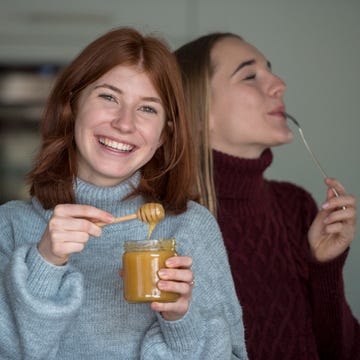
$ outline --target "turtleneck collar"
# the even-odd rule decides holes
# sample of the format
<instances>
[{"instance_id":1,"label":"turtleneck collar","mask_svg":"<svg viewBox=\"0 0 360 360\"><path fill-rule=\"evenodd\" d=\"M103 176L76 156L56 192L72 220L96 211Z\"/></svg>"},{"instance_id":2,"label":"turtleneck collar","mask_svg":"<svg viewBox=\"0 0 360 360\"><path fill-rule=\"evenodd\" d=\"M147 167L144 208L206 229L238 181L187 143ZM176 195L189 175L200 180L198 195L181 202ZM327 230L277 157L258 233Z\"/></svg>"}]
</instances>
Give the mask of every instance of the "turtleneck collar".
<instances>
[{"instance_id":1,"label":"turtleneck collar","mask_svg":"<svg viewBox=\"0 0 360 360\"><path fill-rule=\"evenodd\" d=\"M119 206L119 202L123 200L130 193L131 193L138 184L140 180L140 174L141 173L137 172L130 178L124 181L119 184L112 187L100 187L86 182L78 178L74 179L74 189L76 198L76 202L80 204L86 204L94 206L113 213Z\"/></svg>"},{"instance_id":2,"label":"turtleneck collar","mask_svg":"<svg viewBox=\"0 0 360 360\"><path fill-rule=\"evenodd\" d=\"M270 165L272 163L273 155L271 149L266 149L258 159L247 159L237 157L213 150L214 174L214 179L216 191L218 198L243 199L256 200L261 198L264 180L263 173Z\"/></svg>"}]
</instances>

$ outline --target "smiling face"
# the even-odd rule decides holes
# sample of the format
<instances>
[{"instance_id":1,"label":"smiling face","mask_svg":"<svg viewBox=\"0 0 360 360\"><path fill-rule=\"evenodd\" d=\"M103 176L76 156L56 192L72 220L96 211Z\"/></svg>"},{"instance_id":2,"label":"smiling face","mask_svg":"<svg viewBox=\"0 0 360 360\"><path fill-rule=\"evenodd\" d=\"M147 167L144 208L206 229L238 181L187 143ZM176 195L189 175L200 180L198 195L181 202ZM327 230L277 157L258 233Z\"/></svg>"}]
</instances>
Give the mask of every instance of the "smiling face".
<instances>
[{"instance_id":1,"label":"smiling face","mask_svg":"<svg viewBox=\"0 0 360 360\"><path fill-rule=\"evenodd\" d=\"M214 71L211 81L210 128L210 139L212 147L217 150L232 155L245 158L258 158L265 148L291 142L293 135L287 124L283 114L285 110L283 99L286 86L282 80L271 72L270 65L264 57L256 48L242 40L234 37L226 37L215 44L211 52L211 61L214 66Z\"/></svg>"},{"instance_id":2,"label":"smiling face","mask_svg":"<svg viewBox=\"0 0 360 360\"><path fill-rule=\"evenodd\" d=\"M78 102L75 123L75 140L77 148L78 170L78 178L98 186L113 186L130 177L151 159L157 149L161 144L161 135L165 122L165 112L160 97L146 74L136 67L122 66L116 66L82 91Z\"/></svg>"}]
</instances>

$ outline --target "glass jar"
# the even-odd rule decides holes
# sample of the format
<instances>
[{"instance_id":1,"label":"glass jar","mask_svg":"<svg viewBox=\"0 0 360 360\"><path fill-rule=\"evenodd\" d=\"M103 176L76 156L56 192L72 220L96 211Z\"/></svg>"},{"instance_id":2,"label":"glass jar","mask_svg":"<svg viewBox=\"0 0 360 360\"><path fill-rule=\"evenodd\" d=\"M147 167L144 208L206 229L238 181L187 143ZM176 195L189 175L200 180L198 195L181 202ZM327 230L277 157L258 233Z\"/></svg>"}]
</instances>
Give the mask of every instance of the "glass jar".
<instances>
[{"instance_id":1,"label":"glass jar","mask_svg":"<svg viewBox=\"0 0 360 360\"><path fill-rule=\"evenodd\" d=\"M157 288L157 282L159 281L158 272L160 269L165 268L165 261L171 257L176 256L176 239L160 239L158 240L129 240L124 243L123 266L123 277L124 297L126 301L132 303L157 301L158 302L172 302L177 300L179 295L171 292L161 291Z\"/></svg>"}]
</instances>

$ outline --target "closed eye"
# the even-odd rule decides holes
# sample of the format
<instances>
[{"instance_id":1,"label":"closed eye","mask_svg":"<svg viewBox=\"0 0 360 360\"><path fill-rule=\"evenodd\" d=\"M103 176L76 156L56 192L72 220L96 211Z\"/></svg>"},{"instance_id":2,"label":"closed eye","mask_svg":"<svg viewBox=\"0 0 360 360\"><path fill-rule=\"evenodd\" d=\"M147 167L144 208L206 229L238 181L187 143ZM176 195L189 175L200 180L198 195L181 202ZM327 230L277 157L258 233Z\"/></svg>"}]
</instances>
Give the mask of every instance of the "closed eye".
<instances>
[{"instance_id":1,"label":"closed eye","mask_svg":"<svg viewBox=\"0 0 360 360\"><path fill-rule=\"evenodd\" d=\"M251 74L247 76L243 79L246 80L252 80L256 78L256 75L255 74Z\"/></svg>"}]
</instances>

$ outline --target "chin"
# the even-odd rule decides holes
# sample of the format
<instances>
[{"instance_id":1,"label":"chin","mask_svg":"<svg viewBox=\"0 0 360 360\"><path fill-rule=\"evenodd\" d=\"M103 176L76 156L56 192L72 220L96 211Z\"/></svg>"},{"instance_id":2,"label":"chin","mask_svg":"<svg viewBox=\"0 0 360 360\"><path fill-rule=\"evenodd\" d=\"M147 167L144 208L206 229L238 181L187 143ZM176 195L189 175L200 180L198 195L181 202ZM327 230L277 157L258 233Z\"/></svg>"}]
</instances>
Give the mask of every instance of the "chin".
<instances>
[{"instance_id":1,"label":"chin","mask_svg":"<svg viewBox=\"0 0 360 360\"><path fill-rule=\"evenodd\" d=\"M274 146L279 146L289 144L293 141L294 137L292 133L290 134L292 135L282 138L283 139L278 139L278 141L276 141L271 145Z\"/></svg>"},{"instance_id":2,"label":"chin","mask_svg":"<svg viewBox=\"0 0 360 360\"><path fill-rule=\"evenodd\" d=\"M286 144L287 143L291 143L292 142L294 138L294 135L291 131L288 136Z\"/></svg>"},{"instance_id":3,"label":"chin","mask_svg":"<svg viewBox=\"0 0 360 360\"><path fill-rule=\"evenodd\" d=\"M279 145L286 144L288 144L292 142L294 138L294 135L290 130L286 132L287 133L283 135L279 140Z\"/></svg>"}]
</instances>

